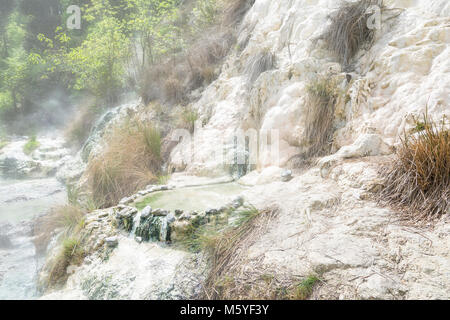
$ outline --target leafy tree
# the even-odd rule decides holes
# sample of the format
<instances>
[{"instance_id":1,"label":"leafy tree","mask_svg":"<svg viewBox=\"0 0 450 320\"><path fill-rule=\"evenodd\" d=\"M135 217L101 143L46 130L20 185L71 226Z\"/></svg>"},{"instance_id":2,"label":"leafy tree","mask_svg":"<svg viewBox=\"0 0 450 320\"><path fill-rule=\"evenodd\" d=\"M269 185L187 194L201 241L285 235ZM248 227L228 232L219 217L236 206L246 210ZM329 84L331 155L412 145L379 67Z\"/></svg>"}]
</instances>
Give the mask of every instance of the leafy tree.
<instances>
[{"instance_id":1,"label":"leafy tree","mask_svg":"<svg viewBox=\"0 0 450 320\"><path fill-rule=\"evenodd\" d=\"M96 97L105 97L105 101L109 103L114 103L117 99L117 91L122 87L125 72L124 63L128 56L129 41L123 32L119 21L113 17L106 17L93 26L86 39L79 47L73 49L66 54L67 67L70 68L76 77L74 87L77 91L85 89L92 92Z\"/></svg>"},{"instance_id":2,"label":"leafy tree","mask_svg":"<svg viewBox=\"0 0 450 320\"><path fill-rule=\"evenodd\" d=\"M0 52L2 57L7 57L8 53L8 39L6 31L6 28L9 16L14 9L15 5L15 1L13 0L0 0L0 34L1 40L0 44L1 50Z\"/></svg>"},{"instance_id":3,"label":"leafy tree","mask_svg":"<svg viewBox=\"0 0 450 320\"><path fill-rule=\"evenodd\" d=\"M170 55L182 52L195 34L214 21L219 0L197 0L193 1L173 0L0 0L0 117L19 117L23 114L40 110L39 100L43 101L46 93L55 87L59 87L73 94L77 92L89 93L97 98L97 104L109 106L117 102L119 94L126 88L130 70L142 77L147 72ZM82 10L82 30L68 30L66 25L67 15L66 10L69 5L79 5ZM179 8L195 8L187 11Z\"/></svg>"}]
</instances>

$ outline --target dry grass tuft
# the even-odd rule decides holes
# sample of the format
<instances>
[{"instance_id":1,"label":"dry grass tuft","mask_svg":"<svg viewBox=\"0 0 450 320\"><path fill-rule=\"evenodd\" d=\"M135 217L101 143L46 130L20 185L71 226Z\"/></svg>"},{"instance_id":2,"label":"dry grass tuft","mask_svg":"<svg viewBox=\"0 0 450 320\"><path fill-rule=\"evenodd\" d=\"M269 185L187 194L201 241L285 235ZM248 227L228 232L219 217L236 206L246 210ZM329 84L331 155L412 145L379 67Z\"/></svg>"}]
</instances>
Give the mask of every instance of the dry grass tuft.
<instances>
[{"instance_id":1,"label":"dry grass tuft","mask_svg":"<svg viewBox=\"0 0 450 320\"><path fill-rule=\"evenodd\" d=\"M266 50L251 58L248 63L245 69L245 73L248 75L250 83L254 83L259 77L264 72L274 68L274 61L275 59L274 54Z\"/></svg>"},{"instance_id":2,"label":"dry grass tuft","mask_svg":"<svg viewBox=\"0 0 450 320\"><path fill-rule=\"evenodd\" d=\"M103 153L91 161L87 169L88 179L91 189L94 201L102 207L110 206L118 203L123 197L128 196L149 184L157 181L157 175L160 171L162 162L161 155L161 138L159 130L146 123L141 122L137 120L130 120L115 129L107 139L108 145Z\"/></svg>"},{"instance_id":3,"label":"dry grass tuft","mask_svg":"<svg viewBox=\"0 0 450 320\"><path fill-rule=\"evenodd\" d=\"M59 206L51 209L50 213L37 219L37 220L34 226L33 232L35 236L33 240L38 254L45 254L48 245L56 230L60 230L63 237L67 237L80 231L84 224L85 211L78 206L69 204L70 205Z\"/></svg>"},{"instance_id":4,"label":"dry grass tuft","mask_svg":"<svg viewBox=\"0 0 450 320\"><path fill-rule=\"evenodd\" d=\"M253 4L254 0L228 0L224 1L205 1L203 6L199 1L198 12L203 18L198 21L187 19L179 25L181 32L180 38L190 45L173 53L171 57L144 67L137 80L137 91L146 104L154 100L159 99L167 103L176 104L186 104L195 99L190 93L211 83L217 78L220 67L235 42L236 32L235 28L240 22L247 11ZM190 15L192 6L188 5L182 10L182 15Z\"/></svg>"},{"instance_id":5,"label":"dry grass tuft","mask_svg":"<svg viewBox=\"0 0 450 320\"><path fill-rule=\"evenodd\" d=\"M364 44L370 45L373 41L375 30L368 28L368 20L373 13L368 13L367 10L370 6L376 5L383 9L383 1L375 0L360 0L356 2L344 1L338 9L330 16L331 24L321 37L325 40L328 49L336 55L341 63L347 67L350 61Z\"/></svg>"},{"instance_id":6,"label":"dry grass tuft","mask_svg":"<svg viewBox=\"0 0 450 320\"><path fill-rule=\"evenodd\" d=\"M275 218L278 213L278 208L269 208L265 210L259 211L252 207L248 207L241 214L241 219L234 226L208 234L207 232L201 240L202 242L202 247L210 256L211 269L204 286L204 297L208 299L223 299L248 297L247 287L247 283L238 281L232 276L235 272L242 264L246 251L266 229L271 220Z\"/></svg>"},{"instance_id":7,"label":"dry grass tuft","mask_svg":"<svg viewBox=\"0 0 450 320\"><path fill-rule=\"evenodd\" d=\"M170 78L170 73L171 67L167 62L166 64L146 66L141 69L137 81L137 86L136 90L139 95L142 99L144 104L148 104L154 100L163 98L162 91L164 90L163 85L162 79L166 79Z\"/></svg>"},{"instance_id":8,"label":"dry grass tuft","mask_svg":"<svg viewBox=\"0 0 450 320\"><path fill-rule=\"evenodd\" d=\"M190 48L188 49L186 57L190 72L190 77L186 87L188 91L194 90L215 80L217 75L215 70L229 51L234 40L230 32L216 29L218 28L213 28L205 35L196 40Z\"/></svg>"},{"instance_id":9,"label":"dry grass tuft","mask_svg":"<svg viewBox=\"0 0 450 320\"><path fill-rule=\"evenodd\" d=\"M279 212L278 208L274 207L259 211L252 207L246 207L241 213L240 219L233 226L229 226L222 229L210 227L202 229L198 232L193 231L189 240L189 245L196 250L204 250L209 254L211 267L204 286L204 292L202 298L217 300L217 299L234 300L261 300L265 299L296 300L304 300L310 297L319 280L318 276L310 275L305 277L295 276L279 269L274 270L262 265L258 259L247 260L247 251L267 229Z\"/></svg>"},{"instance_id":10,"label":"dry grass tuft","mask_svg":"<svg viewBox=\"0 0 450 320\"><path fill-rule=\"evenodd\" d=\"M81 147L87 139L90 133L102 111L102 109L91 103L86 103L80 107L79 111L76 112L76 116L74 120L68 126L65 131L65 137L67 142L71 145L77 147Z\"/></svg>"},{"instance_id":11,"label":"dry grass tuft","mask_svg":"<svg viewBox=\"0 0 450 320\"><path fill-rule=\"evenodd\" d=\"M182 84L178 78L172 76L172 77L167 78L164 84L164 94L166 98L166 100L171 102L178 103L183 101L184 99L184 89L182 85Z\"/></svg>"},{"instance_id":12,"label":"dry grass tuft","mask_svg":"<svg viewBox=\"0 0 450 320\"><path fill-rule=\"evenodd\" d=\"M252 7L256 0L226 0L225 2L226 4L224 16L223 23L229 26L235 25L239 23L244 17L247 11Z\"/></svg>"},{"instance_id":13,"label":"dry grass tuft","mask_svg":"<svg viewBox=\"0 0 450 320\"><path fill-rule=\"evenodd\" d=\"M380 201L390 203L399 209L407 219L414 222L429 221L450 213L450 133L445 117L439 125L435 123L425 113L420 132L413 134L405 135L393 163L385 165L381 171L381 175L385 178L382 190L377 194Z\"/></svg>"},{"instance_id":14,"label":"dry grass tuft","mask_svg":"<svg viewBox=\"0 0 450 320\"><path fill-rule=\"evenodd\" d=\"M224 58L228 53L234 40L230 32L213 28L201 36L194 40L189 48L171 58L156 65L147 66L141 74L138 83L138 92L145 104L158 99L170 104L187 103L189 100L188 93L212 82L217 78L217 70Z\"/></svg>"},{"instance_id":15,"label":"dry grass tuft","mask_svg":"<svg viewBox=\"0 0 450 320\"><path fill-rule=\"evenodd\" d=\"M33 228L34 238L34 244L38 255L46 256L48 247L51 240L56 240L60 247L57 247L59 252L48 260L44 268L49 274L41 283L42 289L62 286L68 278L67 267L71 265L78 265L82 263L85 255L83 236L83 232L85 225L85 214L90 211L80 205L77 192L69 188L68 193L69 205L53 207L47 215L39 217L36 221Z\"/></svg>"},{"instance_id":16,"label":"dry grass tuft","mask_svg":"<svg viewBox=\"0 0 450 320\"><path fill-rule=\"evenodd\" d=\"M306 120L305 137L309 149L306 156L308 158L316 156L320 156L328 153L331 147L332 142L334 114L337 96L337 87L336 83L332 78L324 77L319 77L318 79L310 83L307 88L308 93L307 102L308 107L306 115Z\"/></svg>"}]
</instances>

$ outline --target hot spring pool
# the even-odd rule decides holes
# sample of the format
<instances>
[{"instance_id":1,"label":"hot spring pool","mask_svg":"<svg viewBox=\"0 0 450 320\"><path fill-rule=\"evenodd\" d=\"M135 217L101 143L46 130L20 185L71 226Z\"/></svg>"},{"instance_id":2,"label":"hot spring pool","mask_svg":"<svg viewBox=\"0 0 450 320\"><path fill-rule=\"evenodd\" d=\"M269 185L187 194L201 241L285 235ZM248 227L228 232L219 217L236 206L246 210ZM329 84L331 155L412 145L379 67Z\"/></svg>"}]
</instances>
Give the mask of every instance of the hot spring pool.
<instances>
[{"instance_id":1,"label":"hot spring pool","mask_svg":"<svg viewBox=\"0 0 450 320\"><path fill-rule=\"evenodd\" d=\"M156 192L148 196L144 197L136 202L136 207L140 210L149 205L153 208L160 208L173 211L177 209L181 209L185 211L203 211L212 208L217 208L228 203L241 193L248 188L237 183L223 183L225 184L220 184L204 186L180 188L172 190Z\"/></svg>"}]
</instances>

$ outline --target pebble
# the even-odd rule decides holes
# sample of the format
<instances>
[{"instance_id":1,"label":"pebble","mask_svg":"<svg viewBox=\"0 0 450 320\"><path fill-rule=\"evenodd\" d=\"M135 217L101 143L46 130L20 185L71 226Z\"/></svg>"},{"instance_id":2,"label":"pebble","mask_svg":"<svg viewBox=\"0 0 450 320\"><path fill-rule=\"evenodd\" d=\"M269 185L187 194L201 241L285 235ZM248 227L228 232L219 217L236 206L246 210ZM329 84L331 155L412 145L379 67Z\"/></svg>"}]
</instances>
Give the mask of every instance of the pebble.
<instances>
[{"instance_id":1,"label":"pebble","mask_svg":"<svg viewBox=\"0 0 450 320\"><path fill-rule=\"evenodd\" d=\"M290 170L284 170L281 175L281 179L283 182L287 182L289 181L293 178L292 175L292 171Z\"/></svg>"},{"instance_id":2,"label":"pebble","mask_svg":"<svg viewBox=\"0 0 450 320\"><path fill-rule=\"evenodd\" d=\"M158 208L158 209L153 210L152 214L155 216L166 216L170 213L168 211L164 210Z\"/></svg>"},{"instance_id":3,"label":"pebble","mask_svg":"<svg viewBox=\"0 0 450 320\"><path fill-rule=\"evenodd\" d=\"M140 217L141 221L147 219L149 217L152 212L152 210L151 206L147 206L141 211L141 215Z\"/></svg>"},{"instance_id":4,"label":"pebble","mask_svg":"<svg viewBox=\"0 0 450 320\"><path fill-rule=\"evenodd\" d=\"M118 244L118 237L116 236L112 236L114 237L109 237L105 239L105 241L108 247L116 247Z\"/></svg>"}]
</instances>

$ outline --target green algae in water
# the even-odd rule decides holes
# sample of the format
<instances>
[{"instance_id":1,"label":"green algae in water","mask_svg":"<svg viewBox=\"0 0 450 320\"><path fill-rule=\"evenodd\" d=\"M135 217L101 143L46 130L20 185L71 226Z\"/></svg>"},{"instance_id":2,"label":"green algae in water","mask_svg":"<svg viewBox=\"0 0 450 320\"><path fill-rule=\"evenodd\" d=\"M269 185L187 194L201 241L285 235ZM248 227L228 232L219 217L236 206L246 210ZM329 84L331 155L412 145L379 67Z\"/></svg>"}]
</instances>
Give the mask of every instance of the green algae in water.
<instances>
[{"instance_id":1,"label":"green algae in water","mask_svg":"<svg viewBox=\"0 0 450 320\"><path fill-rule=\"evenodd\" d=\"M158 202L158 200L162 198L163 194L163 192L157 192L148 197L147 197L142 201L136 203L135 206L138 210L140 210L144 209L147 205L151 205L156 202Z\"/></svg>"},{"instance_id":2,"label":"green algae in water","mask_svg":"<svg viewBox=\"0 0 450 320\"><path fill-rule=\"evenodd\" d=\"M136 209L141 210L149 205L153 208L160 208L173 211L173 210L180 209L186 211L203 211L212 208L218 208L230 202L243 191L248 188L235 183L222 184L183 188L165 191L156 192L148 196L142 200L135 203Z\"/></svg>"}]
</instances>

